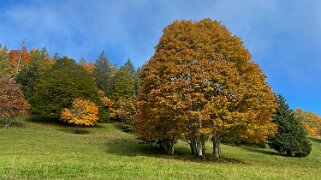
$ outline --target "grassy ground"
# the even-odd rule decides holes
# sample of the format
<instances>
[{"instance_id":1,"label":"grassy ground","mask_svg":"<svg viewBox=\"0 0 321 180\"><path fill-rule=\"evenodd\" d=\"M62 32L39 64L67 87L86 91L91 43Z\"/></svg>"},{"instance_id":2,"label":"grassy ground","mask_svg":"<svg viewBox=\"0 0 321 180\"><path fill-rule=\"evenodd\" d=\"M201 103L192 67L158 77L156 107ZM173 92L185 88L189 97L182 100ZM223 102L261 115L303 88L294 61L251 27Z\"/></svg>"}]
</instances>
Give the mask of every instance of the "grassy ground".
<instances>
[{"instance_id":1,"label":"grassy ground","mask_svg":"<svg viewBox=\"0 0 321 180\"><path fill-rule=\"evenodd\" d=\"M279 156L273 151L269 149L262 149L227 145L223 145L222 150L223 159L217 161L209 154L207 158L203 159L198 159L191 156L187 145L183 142L179 142L176 148L177 155L171 156L163 155L157 152L157 150L149 145L139 144L133 135L121 131L112 123L101 124L97 127L91 128L84 128L81 134L75 134L75 128L55 124L28 122L24 122L18 127L0 128L0 179L212 179L216 178L223 179L321 179L321 139L312 139L313 150L309 157L303 158L291 158ZM209 153L212 151L210 144L208 144L207 149Z\"/></svg>"}]
</instances>

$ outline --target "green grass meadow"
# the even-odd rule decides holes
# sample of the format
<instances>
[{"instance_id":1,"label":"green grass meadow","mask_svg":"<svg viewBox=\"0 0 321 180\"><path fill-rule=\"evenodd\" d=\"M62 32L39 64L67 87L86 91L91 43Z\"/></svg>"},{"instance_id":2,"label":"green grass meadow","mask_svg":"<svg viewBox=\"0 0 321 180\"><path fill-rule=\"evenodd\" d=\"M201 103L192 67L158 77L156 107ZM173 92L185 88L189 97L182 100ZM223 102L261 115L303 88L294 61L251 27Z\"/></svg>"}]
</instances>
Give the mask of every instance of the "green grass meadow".
<instances>
[{"instance_id":1,"label":"green grass meadow","mask_svg":"<svg viewBox=\"0 0 321 180\"><path fill-rule=\"evenodd\" d=\"M42 122L21 121L14 126L7 128L0 128L0 179L218 179L321 179L321 139L315 138L311 140L313 150L309 156L304 158L295 158L279 156L274 150L242 146L222 145L222 159L216 160L211 155L212 150L211 145L207 144L208 155L204 158L200 159L191 155L187 143L179 142L176 146L175 156L163 155L156 148L147 144L141 144L132 134L121 131L117 124L111 123L103 123L95 127L83 128L81 133L75 133L75 128L59 124Z\"/></svg>"}]
</instances>

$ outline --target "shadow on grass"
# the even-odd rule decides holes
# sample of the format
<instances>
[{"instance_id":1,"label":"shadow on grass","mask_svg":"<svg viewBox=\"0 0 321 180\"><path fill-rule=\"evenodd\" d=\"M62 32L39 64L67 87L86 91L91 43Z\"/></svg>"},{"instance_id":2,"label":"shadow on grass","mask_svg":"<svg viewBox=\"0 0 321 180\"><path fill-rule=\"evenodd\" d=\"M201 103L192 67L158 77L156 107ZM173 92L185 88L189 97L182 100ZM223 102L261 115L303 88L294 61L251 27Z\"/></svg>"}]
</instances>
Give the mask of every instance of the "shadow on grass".
<instances>
[{"instance_id":1,"label":"shadow on grass","mask_svg":"<svg viewBox=\"0 0 321 180\"><path fill-rule=\"evenodd\" d=\"M38 115L32 115L28 117L27 120L31 122L43 124L49 125L53 125L64 126L64 125L60 120L59 122L59 118L58 116L54 116Z\"/></svg>"},{"instance_id":2,"label":"shadow on grass","mask_svg":"<svg viewBox=\"0 0 321 180\"><path fill-rule=\"evenodd\" d=\"M86 129L81 129L83 128L78 129L75 127L66 127L64 128L60 128L56 130L58 130L66 133L75 134L83 135L91 133L90 132L90 131Z\"/></svg>"},{"instance_id":3,"label":"shadow on grass","mask_svg":"<svg viewBox=\"0 0 321 180\"><path fill-rule=\"evenodd\" d=\"M117 138L110 141L106 142L106 152L112 154L131 157L138 156L142 156L158 158L164 159L175 160L194 162L201 163L231 163L246 164L238 159L228 158L229 157L216 158L211 154L207 154L202 157L197 157L191 154L189 148L183 146L179 146L175 147L175 155L166 155L162 150L158 148L158 146L154 144L154 145L142 143L135 139Z\"/></svg>"},{"instance_id":4,"label":"shadow on grass","mask_svg":"<svg viewBox=\"0 0 321 180\"><path fill-rule=\"evenodd\" d=\"M257 148L255 147L241 146L242 149L252 152L259 153L267 155L280 156L280 154L276 152L268 150L268 149Z\"/></svg>"},{"instance_id":5,"label":"shadow on grass","mask_svg":"<svg viewBox=\"0 0 321 180\"><path fill-rule=\"evenodd\" d=\"M314 142L319 143L321 143L321 139L319 138L310 137L309 139Z\"/></svg>"}]
</instances>

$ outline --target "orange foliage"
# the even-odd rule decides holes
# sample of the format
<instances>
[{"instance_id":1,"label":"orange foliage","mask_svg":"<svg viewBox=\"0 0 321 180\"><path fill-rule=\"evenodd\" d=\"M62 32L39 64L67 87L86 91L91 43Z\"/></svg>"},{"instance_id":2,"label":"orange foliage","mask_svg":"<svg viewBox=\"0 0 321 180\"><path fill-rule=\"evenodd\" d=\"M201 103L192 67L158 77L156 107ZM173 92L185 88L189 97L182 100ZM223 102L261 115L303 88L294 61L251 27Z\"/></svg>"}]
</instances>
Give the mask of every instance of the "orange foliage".
<instances>
[{"instance_id":1,"label":"orange foliage","mask_svg":"<svg viewBox=\"0 0 321 180\"><path fill-rule=\"evenodd\" d=\"M67 109L66 107L61 113L61 117L62 121L72 124L78 125L92 126L97 122L98 118L98 108L94 103L87 100L76 98L78 99L74 99L72 103L72 107Z\"/></svg>"},{"instance_id":2,"label":"orange foliage","mask_svg":"<svg viewBox=\"0 0 321 180\"><path fill-rule=\"evenodd\" d=\"M20 86L11 78L7 76L3 76L5 77L0 78L0 118L4 118L6 122L6 126L7 126L11 123L14 118L20 116L24 116L28 114L29 105L27 101L24 98L23 93Z\"/></svg>"},{"instance_id":3,"label":"orange foliage","mask_svg":"<svg viewBox=\"0 0 321 180\"><path fill-rule=\"evenodd\" d=\"M92 74L93 73L95 69L95 65L92 63L87 64L86 62L82 62L81 61L80 66L84 68L88 74Z\"/></svg>"},{"instance_id":4,"label":"orange foliage","mask_svg":"<svg viewBox=\"0 0 321 180\"><path fill-rule=\"evenodd\" d=\"M23 50L11 50L9 53L10 73L12 74L16 74L21 70L24 65L32 63L31 62L31 56L30 54L24 46L22 49Z\"/></svg>"},{"instance_id":5,"label":"orange foliage","mask_svg":"<svg viewBox=\"0 0 321 180\"><path fill-rule=\"evenodd\" d=\"M321 136L321 117L316 114L309 112L303 111L302 109L298 108L294 111L295 116L300 119L302 123L304 123L305 126L309 135L312 136Z\"/></svg>"},{"instance_id":6,"label":"orange foliage","mask_svg":"<svg viewBox=\"0 0 321 180\"><path fill-rule=\"evenodd\" d=\"M232 36L228 30L218 22L207 19L198 22L186 21L176 21L164 29L161 39L155 50L155 54L144 67L141 73L142 78L141 91L138 101L138 113L134 120L137 134L144 140L183 139L200 150L206 136L215 136L217 140L225 136L235 136L255 142L260 141L275 132L276 128L272 120L272 116L277 106L274 94L265 80L265 76L257 64L252 61L250 53L245 49L241 40L237 36Z\"/></svg>"}]
</instances>

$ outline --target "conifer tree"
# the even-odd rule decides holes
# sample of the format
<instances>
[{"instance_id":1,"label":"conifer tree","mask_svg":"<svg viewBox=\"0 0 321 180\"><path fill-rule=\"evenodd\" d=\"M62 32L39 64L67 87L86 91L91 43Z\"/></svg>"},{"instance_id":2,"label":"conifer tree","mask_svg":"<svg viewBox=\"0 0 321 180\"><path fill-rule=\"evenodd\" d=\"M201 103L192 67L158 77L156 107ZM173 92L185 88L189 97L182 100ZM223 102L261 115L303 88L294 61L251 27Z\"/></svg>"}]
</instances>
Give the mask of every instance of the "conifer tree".
<instances>
[{"instance_id":1,"label":"conifer tree","mask_svg":"<svg viewBox=\"0 0 321 180\"><path fill-rule=\"evenodd\" d=\"M9 75L10 70L9 67L10 67L9 60L10 60L8 52L6 47L1 46L1 43L0 46L0 78L6 75Z\"/></svg>"},{"instance_id":2,"label":"conifer tree","mask_svg":"<svg viewBox=\"0 0 321 180\"><path fill-rule=\"evenodd\" d=\"M277 124L278 128L277 132L274 137L270 139L269 143L270 147L276 150L281 154L289 156L294 156L303 157L308 155L311 151L311 145L308 140L306 136L307 134L304 128L302 123L294 115L293 111L289 107L284 97L278 94L277 99L279 106L274 117L274 122Z\"/></svg>"},{"instance_id":3,"label":"conifer tree","mask_svg":"<svg viewBox=\"0 0 321 180\"><path fill-rule=\"evenodd\" d=\"M93 74L96 79L96 83L98 88L102 90L109 96L109 93L108 95L107 90L109 87L108 82L111 77L115 71L116 69L115 65L112 64L107 57L104 51L100 54L100 55L98 59L95 64L95 69L93 73Z\"/></svg>"},{"instance_id":4,"label":"conifer tree","mask_svg":"<svg viewBox=\"0 0 321 180\"><path fill-rule=\"evenodd\" d=\"M122 66L111 78L109 82L109 87L107 93L109 96L107 95L111 100L115 102L119 100L120 99L130 99L134 98L135 94L134 89L134 82L135 84L133 77L128 69L124 66Z\"/></svg>"}]
</instances>

